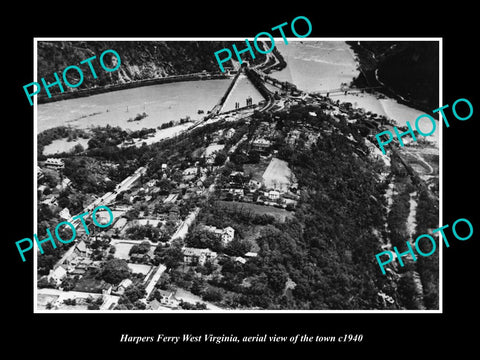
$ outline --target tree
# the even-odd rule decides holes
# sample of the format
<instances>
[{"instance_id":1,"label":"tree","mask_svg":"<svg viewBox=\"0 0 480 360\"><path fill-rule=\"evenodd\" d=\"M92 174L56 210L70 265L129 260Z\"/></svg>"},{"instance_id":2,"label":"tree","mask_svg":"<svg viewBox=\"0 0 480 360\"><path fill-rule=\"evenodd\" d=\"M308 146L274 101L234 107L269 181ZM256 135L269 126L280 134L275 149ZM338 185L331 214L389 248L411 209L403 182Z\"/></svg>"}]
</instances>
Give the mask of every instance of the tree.
<instances>
[{"instance_id":1,"label":"tree","mask_svg":"<svg viewBox=\"0 0 480 360\"><path fill-rule=\"evenodd\" d=\"M63 279L60 285L60 288L64 291L70 291L74 289L77 283L77 279L71 277L67 277Z\"/></svg>"},{"instance_id":2,"label":"tree","mask_svg":"<svg viewBox=\"0 0 480 360\"><path fill-rule=\"evenodd\" d=\"M255 164L259 163L260 159L260 154L259 152L255 150L251 150L248 155L248 161L251 163Z\"/></svg>"},{"instance_id":3,"label":"tree","mask_svg":"<svg viewBox=\"0 0 480 360\"><path fill-rule=\"evenodd\" d=\"M416 299L416 290L414 281L411 271L403 275L400 279L398 283L398 288L399 298L402 303L406 309L419 309L419 305Z\"/></svg>"},{"instance_id":4,"label":"tree","mask_svg":"<svg viewBox=\"0 0 480 360\"><path fill-rule=\"evenodd\" d=\"M183 254L180 248L175 246L165 247L158 245L155 251L157 255L159 262L163 264L168 268L176 268L183 260Z\"/></svg>"},{"instance_id":5,"label":"tree","mask_svg":"<svg viewBox=\"0 0 480 360\"><path fill-rule=\"evenodd\" d=\"M188 234L185 240L186 244L191 247L202 248L208 248L214 251L218 252L222 250L223 246L220 237L214 234L207 230L197 228L192 232Z\"/></svg>"},{"instance_id":6,"label":"tree","mask_svg":"<svg viewBox=\"0 0 480 360\"><path fill-rule=\"evenodd\" d=\"M107 282L111 284L117 284L130 276L130 269L129 269L126 261L122 259L112 259L105 262L99 273L100 278Z\"/></svg>"},{"instance_id":7,"label":"tree","mask_svg":"<svg viewBox=\"0 0 480 360\"><path fill-rule=\"evenodd\" d=\"M222 300L223 298L222 292L220 290L212 288L208 288L204 293L202 297L204 301L213 301L218 302Z\"/></svg>"},{"instance_id":8,"label":"tree","mask_svg":"<svg viewBox=\"0 0 480 360\"><path fill-rule=\"evenodd\" d=\"M83 146L79 143L78 143L73 147L72 152L75 153L81 153L85 150Z\"/></svg>"},{"instance_id":9,"label":"tree","mask_svg":"<svg viewBox=\"0 0 480 360\"><path fill-rule=\"evenodd\" d=\"M122 296L126 297L132 304L136 302L138 300L142 298L146 295L146 292L144 287L140 285L130 285L125 291L123 295Z\"/></svg>"},{"instance_id":10,"label":"tree","mask_svg":"<svg viewBox=\"0 0 480 360\"><path fill-rule=\"evenodd\" d=\"M245 241L242 241L236 238L228 244L225 249L225 253L229 255L236 256L240 256L244 254L249 251L250 251L251 245L251 244Z\"/></svg>"},{"instance_id":11,"label":"tree","mask_svg":"<svg viewBox=\"0 0 480 360\"><path fill-rule=\"evenodd\" d=\"M219 151L215 157L214 161L214 165L216 166L220 166L224 164L227 158L227 156L225 152L224 151Z\"/></svg>"},{"instance_id":12,"label":"tree","mask_svg":"<svg viewBox=\"0 0 480 360\"><path fill-rule=\"evenodd\" d=\"M143 254L147 253L150 249L150 245L149 241L142 241L140 244L132 246L132 247L129 252L129 255L136 253L139 254Z\"/></svg>"},{"instance_id":13,"label":"tree","mask_svg":"<svg viewBox=\"0 0 480 360\"><path fill-rule=\"evenodd\" d=\"M37 281L37 287L40 288L55 288L55 283L53 280L49 280L46 276L41 278Z\"/></svg>"},{"instance_id":14,"label":"tree","mask_svg":"<svg viewBox=\"0 0 480 360\"><path fill-rule=\"evenodd\" d=\"M191 292L196 295L200 295L203 291L204 290L206 285L204 280L201 278L195 277L192 281L192 285L190 289Z\"/></svg>"},{"instance_id":15,"label":"tree","mask_svg":"<svg viewBox=\"0 0 480 360\"><path fill-rule=\"evenodd\" d=\"M75 306L76 304L76 299L74 298L72 299L64 299L63 302L65 305L70 305Z\"/></svg>"}]
</instances>

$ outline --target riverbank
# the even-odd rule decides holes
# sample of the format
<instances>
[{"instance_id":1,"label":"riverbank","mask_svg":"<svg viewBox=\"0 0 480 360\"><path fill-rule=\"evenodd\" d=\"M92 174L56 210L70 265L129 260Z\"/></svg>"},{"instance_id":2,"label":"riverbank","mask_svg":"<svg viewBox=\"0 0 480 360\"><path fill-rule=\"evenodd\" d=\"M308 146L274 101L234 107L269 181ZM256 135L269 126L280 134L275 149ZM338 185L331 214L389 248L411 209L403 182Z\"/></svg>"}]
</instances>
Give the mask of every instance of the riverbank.
<instances>
[{"instance_id":1,"label":"riverbank","mask_svg":"<svg viewBox=\"0 0 480 360\"><path fill-rule=\"evenodd\" d=\"M37 104L43 104L58 101L83 97L120 90L153 85L163 84L186 81L212 80L221 79L229 79L233 75L220 73L216 74L202 73L192 73L194 74L179 75L139 80L117 84L94 87L88 89L74 90L70 92L66 92L59 94L55 94L50 98L42 93L37 96Z\"/></svg>"},{"instance_id":2,"label":"riverbank","mask_svg":"<svg viewBox=\"0 0 480 360\"><path fill-rule=\"evenodd\" d=\"M407 41L403 42L391 41L369 42L347 41L355 56L360 73L350 83L357 88L370 87L379 87L374 90L392 98L399 103L429 113L438 106L439 78L439 65L438 44L434 41Z\"/></svg>"}]
</instances>

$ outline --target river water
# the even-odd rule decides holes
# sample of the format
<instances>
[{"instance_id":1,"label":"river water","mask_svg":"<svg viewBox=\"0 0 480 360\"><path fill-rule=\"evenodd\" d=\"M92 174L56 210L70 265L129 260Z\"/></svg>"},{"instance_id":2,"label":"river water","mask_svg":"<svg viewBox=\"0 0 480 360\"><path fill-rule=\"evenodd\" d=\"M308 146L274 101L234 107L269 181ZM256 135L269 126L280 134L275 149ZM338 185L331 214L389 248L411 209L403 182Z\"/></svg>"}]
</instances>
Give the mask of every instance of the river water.
<instances>
[{"instance_id":1,"label":"river water","mask_svg":"<svg viewBox=\"0 0 480 360\"><path fill-rule=\"evenodd\" d=\"M232 80L228 79L218 79L161 84L121 90L79 98L60 101L39 105L37 112L37 134L47 129L64 125L85 129L94 126L119 126L126 129L137 130L144 128L156 128L162 124L174 120L189 117L193 120L199 119L206 115L217 103L224 94ZM223 107L223 111L233 110L237 101L241 106L245 106L247 97L251 97L254 105L264 99L250 82L242 78L237 83ZM44 149L44 154L48 155L71 150L77 143L86 148L88 140L80 139L69 142L65 139L59 139L54 141ZM158 140L165 135L170 136L186 127L179 126L174 128L157 131ZM128 121L145 112L148 116L139 121Z\"/></svg>"},{"instance_id":2,"label":"river water","mask_svg":"<svg viewBox=\"0 0 480 360\"><path fill-rule=\"evenodd\" d=\"M204 116L219 100L224 94L231 82L231 79L216 79L162 84L126 89L79 98L60 101L39 105L37 114L38 132L54 127L64 125L69 125L80 128L87 128L91 126L104 126L108 124L134 130L145 128L155 128L163 123L187 117L198 119ZM239 102L241 106L245 106L245 101L248 96L252 97L254 104L264 99L248 81L240 80L237 84L224 107L225 111L234 109L235 102ZM144 111L148 116L139 121L128 121ZM199 115L199 109L205 112Z\"/></svg>"},{"instance_id":3,"label":"river water","mask_svg":"<svg viewBox=\"0 0 480 360\"><path fill-rule=\"evenodd\" d=\"M310 92L326 91L339 88L343 82L349 84L359 73L353 50L343 41L323 41L290 39L288 45L277 41L276 46L287 63L287 67L278 72L271 72L271 76L279 80L294 83L300 90ZM338 99L342 102L349 102L356 108L363 108L368 111L394 119L399 126L404 126L408 120L414 126L415 119L424 112L399 103L394 99L387 97L383 98L367 93L351 93L346 95L342 93L329 96L334 100ZM439 127L437 121L437 131L427 139L438 146L439 132ZM421 129L427 132L428 128L422 124Z\"/></svg>"},{"instance_id":4,"label":"river water","mask_svg":"<svg viewBox=\"0 0 480 360\"><path fill-rule=\"evenodd\" d=\"M63 125L86 129L92 126L119 126L126 129L136 130L144 128L156 128L163 123L188 117L194 120L201 118L216 105L230 84L231 79L219 79L161 84L121 90L79 98L38 105L37 116L37 132ZM277 41L276 45L288 64L286 68L270 75L282 81L286 80L295 84L304 91L313 92L340 88L341 83L349 83L358 73L357 66L352 49L343 41L296 41L290 38L288 46ZM404 125L407 120L412 123L422 112L399 103L393 99L379 99L373 94L332 95L331 98L350 102L355 107L361 107L369 111L392 118L400 125ZM233 110L237 101L243 107L246 99L249 95L255 104L264 99L248 80L241 78L225 104L223 111ZM58 140L44 149L46 154L67 150L74 146L76 142L68 143L64 140ZM144 112L149 116L139 121L127 121ZM438 142L438 130L430 138L434 141ZM199 115L199 109L205 113Z\"/></svg>"}]
</instances>

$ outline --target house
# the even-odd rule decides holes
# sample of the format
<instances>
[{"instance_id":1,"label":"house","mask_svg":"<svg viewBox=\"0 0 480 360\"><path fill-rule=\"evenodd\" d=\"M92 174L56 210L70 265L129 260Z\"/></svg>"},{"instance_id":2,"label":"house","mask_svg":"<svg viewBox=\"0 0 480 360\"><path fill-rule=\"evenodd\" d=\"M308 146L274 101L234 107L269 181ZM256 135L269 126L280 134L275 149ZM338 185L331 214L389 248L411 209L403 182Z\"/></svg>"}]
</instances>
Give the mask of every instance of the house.
<instances>
[{"instance_id":1,"label":"house","mask_svg":"<svg viewBox=\"0 0 480 360\"><path fill-rule=\"evenodd\" d=\"M206 225L202 227L205 230L215 234L217 236L219 236L224 244L227 244L233 240L235 231L232 227L229 226L223 229L219 229L214 226L208 226Z\"/></svg>"},{"instance_id":2,"label":"house","mask_svg":"<svg viewBox=\"0 0 480 360\"><path fill-rule=\"evenodd\" d=\"M223 230L221 229L219 229L214 226L209 226L205 225L203 228L207 231L214 233L217 235L221 236L223 234Z\"/></svg>"},{"instance_id":3,"label":"house","mask_svg":"<svg viewBox=\"0 0 480 360\"><path fill-rule=\"evenodd\" d=\"M41 180L45 176L42 170L38 165L37 167L37 180Z\"/></svg>"},{"instance_id":4,"label":"house","mask_svg":"<svg viewBox=\"0 0 480 360\"><path fill-rule=\"evenodd\" d=\"M77 275L82 276L87 272L86 268L85 268L81 266L78 267L76 267L73 271L72 270L70 274L73 275Z\"/></svg>"},{"instance_id":5,"label":"house","mask_svg":"<svg viewBox=\"0 0 480 360\"><path fill-rule=\"evenodd\" d=\"M158 290L160 294L160 303L164 305L171 305L174 303L173 292L169 291L161 290L162 289Z\"/></svg>"},{"instance_id":6,"label":"house","mask_svg":"<svg viewBox=\"0 0 480 360\"><path fill-rule=\"evenodd\" d=\"M86 257L89 252L85 243L82 239L81 241L77 243L74 250L77 255L81 256Z\"/></svg>"},{"instance_id":7,"label":"house","mask_svg":"<svg viewBox=\"0 0 480 360\"><path fill-rule=\"evenodd\" d=\"M62 181L61 184L61 189L65 189L71 185L72 181L69 179L65 177Z\"/></svg>"},{"instance_id":8,"label":"house","mask_svg":"<svg viewBox=\"0 0 480 360\"><path fill-rule=\"evenodd\" d=\"M56 197L50 194L51 195L48 195L46 199L41 202L43 204L50 206L57 206L57 201Z\"/></svg>"},{"instance_id":9,"label":"house","mask_svg":"<svg viewBox=\"0 0 480 360\"><path fill-rule=\"evenodd\" d=\"M222 241L224 244L228 244L229 243L233 240L235 231L232 227L228 226L229 227L224 228L221 235Z\"/></svg>"},{"instance_id":10,"label":"house","mask_svg":"<svg viewBox=\"0 0 480 360\"><path fill-rule=\"evenodd\" d=\"M62 159L52 158L48 158L45 162L45 167L55 170L63 169L65 167L64 162Z\"/></svg>"},{"instance_id":11,"label":"house","mask_svg":"<svg viewBox=\"0 0 480 360\"><path fill-rule=\"evenodd\" d=\"M69 220L71 217L71 215L68 209L69 208L65 208L59 212L59 216L64 219L67 220Z\"/></svg>"},{"instance_id":12,"label":"house","mask_svg":"<svg viewBox=\"0 0 480 360\"><path fill-rule=\"evenodd\" d=\"M232 138L235 133L235 129L231 128L226 131L225 132L224 134L225 138L229 139Z\"/></svg>"},{"instance_id":13,"label":"house","mask_svg":"<svg viewBox=\"0 0 480 360\"><path fill-rule=\"evenodd\" d=\"M248 252L243 255L246 257L256 257L257 255L257 253L255 252Z\"/></svg>"},{"instance_id":14,"label":"house","mask_svg":"<svg viewBox=\"0 0 480 360\"><path fill-rule=\"evenodd\" d=\"M236 256L234 260L241 263L241 264L245 264L247 260L245 258L238 256L237 258Z\"/></svg>"},{"instance_id":15,"label":"house","mask_svg":"<svg viewBox=\"0 0 480 360\"><path fill-rule=\"evenodd\" d=\"M217 256L217 253L212 251L208 248L202 249L185 247L182 250L184 258L184 262L189 265L197 265L195 264L204 265L208 261L214 260Z\"/></svg>"},{"instance_id":16,"label":"house","mask_svg":"<svg viewBox=\"0 0 480 360\"><path fill-rule=\"evenodd\" d=\"M150 302L148 308L150 310L157 310L161 307L161 303L157 300L155 299L151 301Z\"/></svg>"},{"instance_id":17,"label":"house","mask_svg":"<svg viewBox=\"0 0 480 360\"><path fill-rule=\"evenodd\" d=\"M63 267L62 266L58 266L56 269L52 270L50 270L50 272L48 276L48 280L51 280L55 281L55 282L58 286L60 283L67 274L67 270Z\"/></svg>"},{"instance_id":18,"label":"house","mask_svg":"<svg viewBox=\"0 0 480 360\"><path fill-rule=\"evenodd\" d=\"M271 200L278 200L280 198L280 194L279 191L275 190L270 190L267 194L268 198Z\"/></svg>"},{"instance_id":19,"label":"house","mask_svg":"<svg viewBox=\"0 0 480 360\"><path fill-rule=\"evenodd\" d=\"M256 150L261 151L268 149L271 145L271 143L269 140L262 138L258 138L254 140L252 144L252 148Z\"/></svg>"},{"instance_id":20,"label":"house","mask_svg":"<svg viewBox=\"0 0 480 360\"><path fill-rule=\"evenodd\" d=\"M234 195L240 196L244 196L245 195L244 190L243 188L230 188L229 190L229 194L230 193Z\"/></svg>"},{"instance_id":21,"label":"house","mask_svg":"<svg viewBox=\"0 0 480 360\"><path fill-rule=\"evenodd\" d=\"M132 280L128 279L123 279L116 288L113 293L116 295L120 295L121 296L129 286L133 284Z\"/></svg>"},{"instance_id":22,"label":"house","mask_svg":"<svg viewBox=\"0 0 480 360\"><path fill-rule=\"evenodd\" d=\"M196 167L189 167L182 172L183 177L182 177L184 181L188 181L193 179L197 175L198 171Z\"/></svg>"}]
</instances>

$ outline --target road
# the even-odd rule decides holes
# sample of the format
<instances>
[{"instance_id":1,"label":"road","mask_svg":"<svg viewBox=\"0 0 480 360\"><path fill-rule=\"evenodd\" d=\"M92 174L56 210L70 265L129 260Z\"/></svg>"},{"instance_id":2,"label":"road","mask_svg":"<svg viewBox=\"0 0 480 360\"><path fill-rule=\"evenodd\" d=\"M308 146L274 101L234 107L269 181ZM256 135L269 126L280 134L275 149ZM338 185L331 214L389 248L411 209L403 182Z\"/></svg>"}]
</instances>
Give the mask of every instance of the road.
<instances>
[{"instance_id":1,"label":"road","mask_svg":"<svg viewBox=\"0 0 480 360\"><path fill-rule=\"evenodd\" d=\"M184 239L188 232L189 227L193 222L198 214L200 210L201 209L197 207L190 213L177 229L175 233L174 233L169 241L169 243L176 239Z\"/></svg>"},{"instance_id":2,"label":"road","mask_svg":"<svg viewBox=\"0 0 480 360\"><path fill-rule=\"evenodd\" d=\"M129 189L140 177L146 173L146 167L140 167L130 176L126 178L120 183L116 187L115 191L106 193L102 197L98 198L85 208L82 213L92 211L96 207L102 205L107 205L113 203L118 193ZM78 214L69 219L69 222L73 224L75 228L81 223L81 219L73 220L73 217L78 216Z\"/></svg>"},{"instance_id":3,"label":"road","mask_svg":"<svg viewBox=\"0 0 480 360\"><path fill-rule=\"evenodd\" d=\"M146 293L145 298L148 298L152 292L156 284L162 275L165 270L166 270L166 266L161 264L160 264L157 269L157 270L145 288Z\"/></svg>"}]
</instances>

